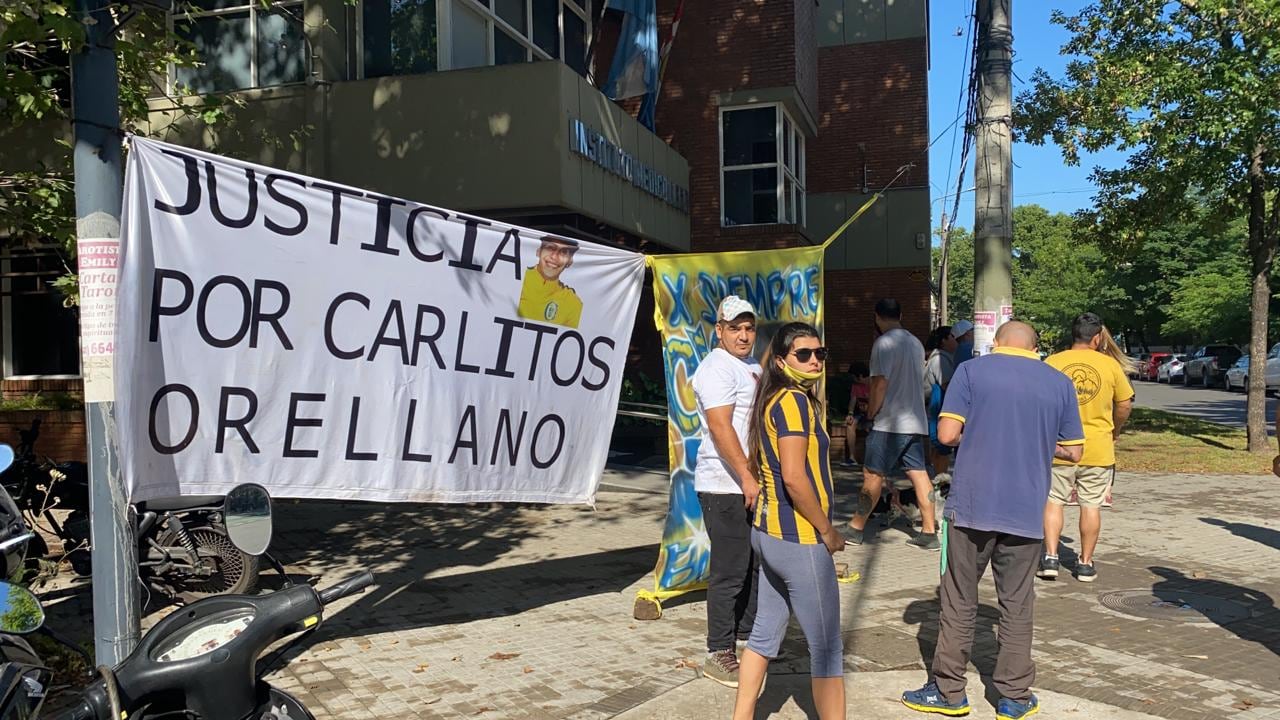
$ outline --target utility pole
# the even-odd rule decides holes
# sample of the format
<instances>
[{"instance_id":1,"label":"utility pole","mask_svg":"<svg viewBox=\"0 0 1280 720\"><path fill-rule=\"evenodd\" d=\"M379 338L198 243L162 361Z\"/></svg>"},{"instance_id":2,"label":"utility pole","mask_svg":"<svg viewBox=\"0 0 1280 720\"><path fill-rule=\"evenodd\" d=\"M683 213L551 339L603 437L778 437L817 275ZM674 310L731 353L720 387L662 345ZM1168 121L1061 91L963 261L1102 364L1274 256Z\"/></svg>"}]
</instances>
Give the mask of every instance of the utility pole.
<instances>
[{"instance_id":1,"label":"utility pole","mask_svg":"<svg viewBox=\"0 0 1280 720\"><path fill-rule=\"evenodd\" d=\"M944 210L941 219L942 223L940 259L939 268L939 317L937 325L941 326L949 324L949 310L948 306L949 296L949 282L948 271L950 227L947 214Z\"/></svg>"},{"instance_id":2,"label":"utility pole","mask_svg":"<svg viewBox=\"0 0 1280 720\"><path fill-rule=\"evenodd\" d=\"M76 0L77 19L85 25L86 46L72 57L72 81L74 137L74 170L78 252L81 263L81 353L85 395L90 491L93 619L96 663L113 667L129 655L138 642L140 631L139 587L135 540L119 469L115 438L114 397L112 381L113 339L90 342L89 338L113 338L115 285L123 189L122 156L114 23L110 0ZM94 292L86 293L85 279L92 283ZM103 262L85 264L86 256Z\"/></svg>"},{"instance_id":3,"label":"utility pole","mask_svg":"<svg viewBox=\"0 0 1280 720\"><path fill-rule=\"evenodd\" d=\"M978 44L978 122L975 131L975 175L976 185L974 237L975 243L975 350L985 354L989 351L998 324L1012 313L1012 212L1011 173L1012 118L1011 71L1012 53L1011 0L977 0Z\"/></svg>"}]
</instances>

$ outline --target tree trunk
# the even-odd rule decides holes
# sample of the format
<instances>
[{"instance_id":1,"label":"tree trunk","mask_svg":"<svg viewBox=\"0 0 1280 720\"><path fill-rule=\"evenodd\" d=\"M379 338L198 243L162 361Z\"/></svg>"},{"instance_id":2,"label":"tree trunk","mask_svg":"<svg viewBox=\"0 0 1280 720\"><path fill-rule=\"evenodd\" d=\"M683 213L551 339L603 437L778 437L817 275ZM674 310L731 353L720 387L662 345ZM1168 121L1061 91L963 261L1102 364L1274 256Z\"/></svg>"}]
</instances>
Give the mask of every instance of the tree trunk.
<instances>
[{"instance_id":1,"label":"tree trunk","mask_svg":"<svg viewBox=\"0 0 1280 720\"><path fill-rule=\"evenodd\" d=\"M1248 219L1249 247L1251 263L1251 312L1250 367L1247 403L1247 435L1249 452L1268 453L1272 449L1268 437L1268 423L1265 414L1265 374L1268 334L1268 312L1271 293L1269 278L1276 247L1276 229L1268 227L1265 171L1264 167L1265 147L1259 143L1252 154L1249 169L1249 206Z\"/></svg>"}]
</instances>

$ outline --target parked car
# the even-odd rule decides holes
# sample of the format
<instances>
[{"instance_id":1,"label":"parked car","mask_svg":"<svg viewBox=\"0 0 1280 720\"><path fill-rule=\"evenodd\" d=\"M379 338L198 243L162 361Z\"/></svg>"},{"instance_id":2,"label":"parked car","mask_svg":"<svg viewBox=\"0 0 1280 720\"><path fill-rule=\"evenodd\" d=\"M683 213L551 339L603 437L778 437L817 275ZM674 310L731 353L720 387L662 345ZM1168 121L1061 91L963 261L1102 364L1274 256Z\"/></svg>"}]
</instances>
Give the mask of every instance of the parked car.
<instances>
[{"instance_id":1,"label":"parked car","mask_svg":"<svg viewBox=\"0 0 1280 720\"><path fill-rule=\"evenodd\" d=\"M1241 356L1232 367L1227 370L1224 376L1224 386L1227 391L1231 391L1237 388L1243 391L1247 391L1248 381L1248 372L1250 364L1250 359L1248 354Z\"/></svg>"},{"instance_id":2,"label":"parked car","mask_svg":"<svg viewBox=\"0 0 1280 720\"><path fill-rule=\"evenodd\" d=\"M1183 385L1189 385L1196 383L1208 388L1222 384L1225 373L1243 354L1239 348L1233 345L1221 344L1214 344L1201 347L1191 355L1185 363L1183 374Z\"/></svg>"},{"instance_id":3,"label":"parked car","mask_svg":"<svg viewBox=\"0 0 1280 720\"><path fill-rule=\"evenodd\" d=\"M1171 357L1172 353L1164 352L1154 352L1146 362L1139 367L1138 374L1138 379L1153 382L1157 381L1157 371L1159 367L1167 358Z\"/></svg>"},{"instance_id":4,"label":"parked car","mask_svg":"<svg viewBox=\"0 0 1280 720\"><path fill-rule=\"evenodd\" d=\"M1157 382L1164 382L1168 383L1181 382L1184 374L1184 365L1187 355L1177 354L1169 357L1158 367L1157 374Z\"/></svg>"},{"instance_id":5,"label":"parked car","mask_svg":"<svg viewBox=\"0 0 1280 720\"><path fill-rule=\"evenodd\" d=\"M1132 371L1127 374L1130 379L1138 379L1141 374L1141 370L1147 363L1151 357L1151 353L1141 353L1134 355L1129 355L1131 362Z\"/></svg>"},{"instance_id":6,"label":"parked car","mask_svg":"<svg viewBox=\"0 0 1280 720\"><path fill-rule=\"evenodd\" d=\"M1275 393L1280 387L1280 343L1276 343L1269 351L1265 368L1264 376L1267 394Z\"/></svg>"}]
</instances>

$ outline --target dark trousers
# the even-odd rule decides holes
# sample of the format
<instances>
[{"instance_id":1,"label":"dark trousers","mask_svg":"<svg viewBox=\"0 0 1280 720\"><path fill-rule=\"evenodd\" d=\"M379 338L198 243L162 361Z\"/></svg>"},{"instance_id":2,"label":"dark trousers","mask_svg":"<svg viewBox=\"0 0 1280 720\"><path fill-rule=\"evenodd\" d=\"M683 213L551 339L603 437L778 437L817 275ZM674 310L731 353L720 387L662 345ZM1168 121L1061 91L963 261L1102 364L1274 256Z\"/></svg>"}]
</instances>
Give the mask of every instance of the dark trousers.
<instances>
[{"instance_id":1,"label":"dark trousers","mask_svg":"<svg viewBox=\"0 0 1280 720\"><path fill-rule=\"evenodd\" d=\"M1042 551L1041 540L1000 533L950 526L947 536L947 568L941 579L940 629L932 669L937 686L945 698L953 702L965 694L965 673L973 644L978 603L978 584L988 564L992 566L1000 609L998 658L993 678L995 686L1002 696L1020 702L1028 701L1035 676L1035 667L1031 657L1034 596L1034 573Z\"/></svg>"},{"instance_id":2,"label":"dark trousers","mask_svg":"<svg viewBox=\"0 0 1280 720\"><path fill-rule=\"evenodd\" d=\"M710 561L707 597L707 649L711 652L734 648L736 639L746 640L750 635L756 614L757 592L755 581L758 571L758 561L750 542L750 511L745 508L743 496L739 494L698 493L704 524L710 540Z\"/></svg>"}]
</instances>

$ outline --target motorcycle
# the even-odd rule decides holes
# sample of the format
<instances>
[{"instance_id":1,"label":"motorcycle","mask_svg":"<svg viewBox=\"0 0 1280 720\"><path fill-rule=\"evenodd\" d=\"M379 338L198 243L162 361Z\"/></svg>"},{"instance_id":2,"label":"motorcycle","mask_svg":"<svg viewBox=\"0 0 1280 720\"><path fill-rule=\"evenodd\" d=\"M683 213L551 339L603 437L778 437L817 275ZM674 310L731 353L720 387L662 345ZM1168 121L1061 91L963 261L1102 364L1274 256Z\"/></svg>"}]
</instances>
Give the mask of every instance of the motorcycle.
<instances>
[{"instance_id":1,"label":"motorcycle","mask_svg":"<svg viewBox=\"0 0 1280 720\"><path fill-rule=\"evenodd\" d=\"M239 551L228 537L222 496L183 496L130 505L141 581L152 591L171 600L187 602L212 594L247 594L256 589L260 570L259 557ZM0 476L0 482L10 492L32 528L42 524L62 542L69 561L78 575L87 576L91 573L88 474L84 462L57 463L36 453L35 444L39 436L40 420L36 419L29 430L19 432L21 439L14 466ZM32 552L42 558L49 550L38 534L32 540ZM70 511L60 523L53 510ZM279 571L281 566L268 556L267 560Z\"/></svg>"},{"instance_id":2,"label":"motorcycle","mask_svg":"<svg viewBox=\"0 0 1280 720\"><path fill-rule=\"evenodd\" d=\"M142 639L137 648L115 668L98 667L101 678L87 687L73 707L57 716L59 720L157 720L162 717L213 720L313 720L313 716L298 699L262 680L270 662L255 671L260 656L279 639L301 633L289 647L320 627L325 606L341 598L357 594L373 584L373 576L366 571L320 592L308 585L294 585L264 596L226 595L202 599L160 621ZM37 658L31 661L9 657L0 671L0 717L36 718L42 706L50 677ZM261 492L227 495L227 528L238 549L249 554L261 554L269 544L271 529L269 499L260 487L251 485ZM0 632L18 635L33 632L44 624L44 613L37 598L24 588L0 582Z\"/></svg>"}]
</instances>

